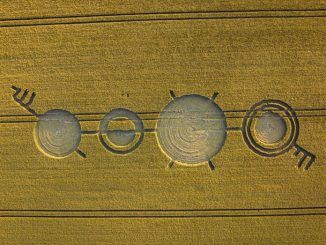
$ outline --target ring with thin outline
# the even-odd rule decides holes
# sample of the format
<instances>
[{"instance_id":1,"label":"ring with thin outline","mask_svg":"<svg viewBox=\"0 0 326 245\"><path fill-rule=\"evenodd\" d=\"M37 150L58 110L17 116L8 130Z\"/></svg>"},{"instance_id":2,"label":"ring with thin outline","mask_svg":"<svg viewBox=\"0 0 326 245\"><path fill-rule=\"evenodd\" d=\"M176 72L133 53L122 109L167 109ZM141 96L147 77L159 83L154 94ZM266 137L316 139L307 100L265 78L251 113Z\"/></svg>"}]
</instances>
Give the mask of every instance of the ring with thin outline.
<instances>
[{"instance_id":1,"label":"ring with thin outline","mask_svg":"<svg viewBox=\"0 0 326 245\"><path fill-rule=\"evenodd\" d=\"M137 114L127 109L122 108L118 108L111 111L101 120L100 125L99 131L98 133L99 139L103 146L109 151L116 154L126 154L131 152L137 148L141 143L144 137L144 128L143 124L141 120L137 115ZM111 121L120 118L124 118L130 120L134 125L135 129L134 129L136 133L140 133L136 143L131 147L127 149L120 150L114 148L108 144L105 138L105 135L108 139L107 129L110 122Z\"/></svg>"}]
</instances>

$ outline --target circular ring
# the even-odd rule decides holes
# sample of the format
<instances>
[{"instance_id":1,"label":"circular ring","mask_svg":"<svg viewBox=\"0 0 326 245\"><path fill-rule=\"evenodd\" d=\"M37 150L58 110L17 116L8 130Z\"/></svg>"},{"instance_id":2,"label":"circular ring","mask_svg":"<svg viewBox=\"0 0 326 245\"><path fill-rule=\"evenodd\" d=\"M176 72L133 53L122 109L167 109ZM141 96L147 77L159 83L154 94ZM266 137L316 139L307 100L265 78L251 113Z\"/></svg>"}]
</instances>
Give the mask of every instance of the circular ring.
<instances>
[{"instance_id":1,"label":"circular ring","mask_svg":"<svg viewBox=\"0 0 326 245\"><path fill-rule=\"evenodd\" d=\"M278 100L264 100L259 102L252 106L245 116L243 122L242 126L243 138L245 142L251 150L258 154L262 156L269 157L274 157L283 154L288 151L296 142L298 138L299 134L299 123L296 115L293 109L289 105L282 101ZM271 143L270 145L265 144L257 139L253 133L257 133L253 127L259 118L258 113L261 112L271 112L280 116L284 121L287 126L287 131L288 131L280 142Z\"/></svg>"},{"instance_id":2,"label":"circular ring","mask_svg":"<svg viewBox=\"0 0 326 245\"><path fill-rule=\"evenodd\" d=\"M131 152L137 148L141 143L144 137L144 129L143 124L141 120L137 115L137 114L127 109L122 108L118 108L111 111L101 120L99 130L98 136L100 141L105 148L109 151L116 154L126 154ZM134 128L131 133L123 130L113 131L108 130L109 123L115 120L119 120L119 119L132 121Z\"/></svg>"}]
</instances>

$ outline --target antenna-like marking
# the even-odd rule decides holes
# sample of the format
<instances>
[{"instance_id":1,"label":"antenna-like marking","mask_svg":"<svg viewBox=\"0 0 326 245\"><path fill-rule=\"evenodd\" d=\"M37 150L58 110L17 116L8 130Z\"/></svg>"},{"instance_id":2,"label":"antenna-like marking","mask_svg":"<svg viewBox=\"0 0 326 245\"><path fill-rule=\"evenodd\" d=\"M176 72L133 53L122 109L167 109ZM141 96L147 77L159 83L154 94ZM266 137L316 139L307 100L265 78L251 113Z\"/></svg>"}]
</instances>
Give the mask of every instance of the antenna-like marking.
<instances>
[{"instance_id":1,"label":"antenna-like marking","mask_svg":"<svg viewBox=\"0 0 326 245\"><path fill-rule=\"evenodd\" d=\"M86 158L86 154L82 151L79 149L77 149L75 150L77 154L83 158Z\"/></svg>"},{"instance_id":2,"label":"antenna-like marking","mask_svg":"<svg viewBox=\"0 0 326 245\"><path fill-rule=\"evenodd\" d=\"M168 166L168 168L172 168L174 164L174 161L172 159L168 164L167 168Z\"/></svg>"},{"instance_id":3,"label":"antenna-like marking","mask_svg":"<svg viewBox=\"0 0 326 245\"><path fill-rule=\"evenodd\" d=\"M169 92L172 99L174 99L176 96L173 90L170 90Z\"/></svg>"},{"instance_id":4,"label":"antenna-like marking","mask_svg":"<svg viewBox=\"0 0 326 245\"><path fill-rule=\"evenodd\" d=\"M212 171L216 170L215 169L215 165L211 162L213 161L209 160L208 163L209 166Z\"/></svg>"},{"instance_id":5,"label":"antenna-like marking","mask_svg":"<svg viewBox=\"0 0 326 245\"><path fill-rule=\"evenodd\" d=\"M219 94L218 92L214 92L212 96L211 95L211 100L214 101Z\"/></svg>"}]
</instances>

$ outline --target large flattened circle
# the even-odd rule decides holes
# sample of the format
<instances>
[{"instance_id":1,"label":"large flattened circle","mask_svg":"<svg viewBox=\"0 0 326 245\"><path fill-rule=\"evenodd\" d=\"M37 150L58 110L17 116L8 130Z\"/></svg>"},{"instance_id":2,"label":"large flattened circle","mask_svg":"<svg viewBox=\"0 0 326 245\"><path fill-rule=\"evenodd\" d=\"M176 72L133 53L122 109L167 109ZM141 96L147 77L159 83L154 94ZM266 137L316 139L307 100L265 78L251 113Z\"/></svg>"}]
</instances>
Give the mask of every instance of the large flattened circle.
<instances>
[{"instance_id":1,"label":"large flattened circle","mask_svg":"<svg viewBox=\"0 0 326 245\"><path fill-rule=\"evenodd\" d=\"M174 161L187 164L195 164L205 162L209 160L219 152L223 146L227 136L226 127L227 127L225 115L219 106L212 100L200 95L192 94L179 97L175 97L163 110L160 114L157 125L156 132L158 142L164 152Z\"/></svg>"},{"instance_id":2,"label":"large flattened circle","mask_svg":"<svg viewBox=\"0 0 326 245\"><path fill-rule=\"evenodd\" d=\"M35 129L35 136L36 142L39 148L46 154L53 157L65 157L77 150L79 144L81 139L81 129L80 124L78 120L74 115L69 112L64 110L55 109L49 111L42 115L40 117Z\"/></svg>"}]
</instances>

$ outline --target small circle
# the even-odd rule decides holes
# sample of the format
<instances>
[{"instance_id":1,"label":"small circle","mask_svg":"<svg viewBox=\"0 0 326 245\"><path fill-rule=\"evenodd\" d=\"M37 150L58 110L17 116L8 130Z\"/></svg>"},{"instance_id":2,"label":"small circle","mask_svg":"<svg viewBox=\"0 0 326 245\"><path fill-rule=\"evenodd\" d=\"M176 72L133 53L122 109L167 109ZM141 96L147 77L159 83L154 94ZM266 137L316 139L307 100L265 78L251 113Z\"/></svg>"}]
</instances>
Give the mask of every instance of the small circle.
<instances>
[{"instance_id":1,"label":"small circle","mask_svg":"<svg viewBox=\"0 0 326 245\"><path fill-rule=\"evenodd\" d=\"M286 133L286 124L283 118L279 115L270 111L265 113L260 117L258 118L256 123L255 130L257 138L262 142L268 144L273 144L282 140L284 137Z\"/></svg>"},{"instance_id":2,"label":"small circle","mask_svg":"<svg viewBox=\"0 0 326 245\"><path fill-rule=\"evenodd\" d=\"M290 150L297 140L299 135L299 122L293 109L289 105L282 101L278 100L263 100L253 105L247 112L243 120L242 128L243 138L248 147L257 154L267 157L274 157L282 154Z\"/></svg>"},{"instance_id":3,"label":"small circle","mask_svg":"<svg viewBox=\"0 0 326 245\"><path fill-rule=\"evenodd\" d=\"M99 133L99 137L100 141L105 148L109 151L118 154L125 154L130 152L136 149L141 143L143 139L144 135L144 129L143 124L141 120L137 115L137 114L129 110L123 108L119 108L113 110L107 114L102 120L100 124ZM129 128L128 130L118 129L110 129L110 125L115 121L126 121L126 119L129 123L129 125L132 124L133 128Z\"/></svg>"},{"instance_id":4,"label":"small circle","mask_svg":"<svg viewBox=\"0 0 326 245\"><path fill-rule=\"evenodd\" d=\"M224 113L214 101L206 97L199 95L193 94L174 98L161 112L158 121L156 130L158 142L162 149L172 160L187 164L195 164L205 162L209 160L219 152L223 146L227 136L226 129L226 119Z\"/></svg>"},{"instance_id":5,"label":"small circle","mask_svg":"<svg viewBox=\"0 0 326 245\"><path fill-rule=\"evenodd\" d=\"M35 128L35 136L36 142L39 148L46 154L53 157L66 157L77 149L81 139L81 128L80 124L78 120L74 115L67 111L58 109L54 109L47 112L39 117L39 120Z\"/></svg>"}]
</instances>

